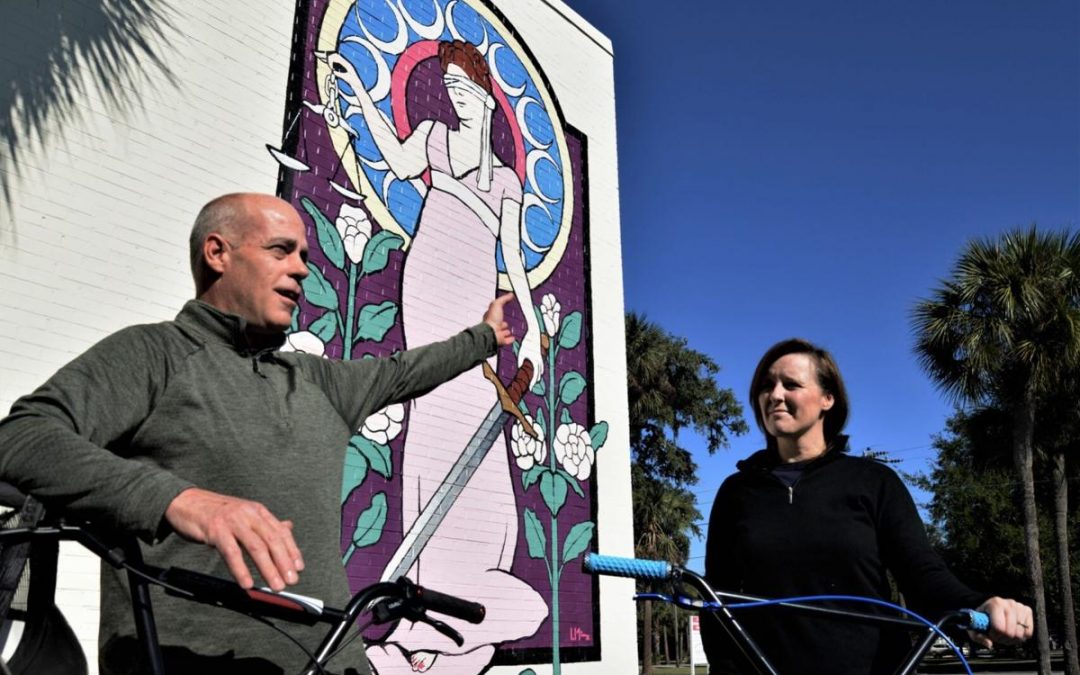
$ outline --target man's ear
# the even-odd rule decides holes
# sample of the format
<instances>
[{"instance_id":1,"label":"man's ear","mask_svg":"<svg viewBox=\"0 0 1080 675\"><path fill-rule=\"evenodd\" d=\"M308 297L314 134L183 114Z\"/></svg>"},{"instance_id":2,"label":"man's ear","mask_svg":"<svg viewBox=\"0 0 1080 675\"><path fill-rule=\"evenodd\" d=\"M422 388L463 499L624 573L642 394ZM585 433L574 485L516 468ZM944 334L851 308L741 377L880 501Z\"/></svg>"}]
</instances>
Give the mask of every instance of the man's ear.
<instances>
[{"instance_id":1,"label":"man's ear","mask_svg":"<svg viewBox=\"0 0 1080 675\"><path fill-rule=\"evenodd\" d=\"M227 263L229 245L223 236L215 232L208 234L203 243L202 250L206 266L218 274L222 274Z\"/></svg>"}]
</instances>

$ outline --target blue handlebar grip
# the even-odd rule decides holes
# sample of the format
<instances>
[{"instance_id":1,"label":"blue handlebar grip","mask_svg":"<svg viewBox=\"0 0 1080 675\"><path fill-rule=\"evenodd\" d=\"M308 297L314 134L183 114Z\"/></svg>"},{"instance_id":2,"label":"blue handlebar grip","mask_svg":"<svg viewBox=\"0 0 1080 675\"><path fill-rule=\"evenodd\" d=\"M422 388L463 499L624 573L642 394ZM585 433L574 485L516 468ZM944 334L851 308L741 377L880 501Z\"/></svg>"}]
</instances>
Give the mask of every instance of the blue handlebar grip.
<instances>
[{"instance_id":1,"label":"blue handlebar grip","mask_svg":"<svg viewBox=\"0 0 1080 675\"><path fill-rule=\"evenodd\" d=\"M982 612L969 609L964 610L968 617L968 629L981 633L986 633L990 625L990 620L988 615Z\"/></svg>"},{"instance_id":2,"label":"blue handlebar grip","mask_svg":"<svg viewBox=\"0 0 1080 675\"><path fill-rule=\"evenodd\" d=\"M671 564L665 561L657 561L589 553L585 557L583 565L585 571L589 573L643 579L665 580L672 578L674 569Z\"/></svg>"}]
</instances>

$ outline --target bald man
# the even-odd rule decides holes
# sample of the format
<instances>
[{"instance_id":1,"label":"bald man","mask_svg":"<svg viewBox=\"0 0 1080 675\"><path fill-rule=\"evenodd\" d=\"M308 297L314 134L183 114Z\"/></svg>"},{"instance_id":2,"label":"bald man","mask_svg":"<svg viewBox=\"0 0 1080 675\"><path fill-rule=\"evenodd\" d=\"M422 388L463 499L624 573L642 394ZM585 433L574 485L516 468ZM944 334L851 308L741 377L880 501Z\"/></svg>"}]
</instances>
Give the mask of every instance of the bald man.
<instances>
[{"instance_id":1,"label":"bald man","mask_svg":"<svg viewBox=\"0 0 1080 675\"><path fill-rule=\"evenodd\" d=\"M340 494L344 447L366 417L389 404L416 397L480 363L514 340L501 310L510 295L493 300L481 322L448 340L380 359L338 361L279 351L301 294L308 253L304 224L291 204L269 195L233 194L214 199L200 211L191 234L191 263L197 293L172 322L129 327L101 341L63 368L33 393L18 400L0 426L0 478L41 499L48 507L95 521L112 530L138 535L147 562L233 577L246 588L260 579L276 591L287 588L343 607L349 595L340 554ZM292 673L304 668L307 656L273 630L240 615L155 594L158 631L169 672ZM123 574L103 565L100 663L103 674L144 673ZM330 664L333 672L370 672L359 639ZM288 631L313 650L323 629L288 626Z\"/></svg>"}]
</instances>

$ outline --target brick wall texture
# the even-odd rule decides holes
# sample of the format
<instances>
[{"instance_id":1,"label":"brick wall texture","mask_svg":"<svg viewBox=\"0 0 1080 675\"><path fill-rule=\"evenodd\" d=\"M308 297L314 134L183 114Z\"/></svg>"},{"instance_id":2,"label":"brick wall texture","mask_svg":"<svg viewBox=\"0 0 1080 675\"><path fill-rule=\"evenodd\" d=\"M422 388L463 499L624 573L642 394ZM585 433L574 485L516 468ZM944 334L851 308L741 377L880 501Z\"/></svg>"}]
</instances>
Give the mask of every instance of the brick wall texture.
<instances>
[{"instance_id":1,"label":"brick wall texture","mask_svg":"<svg viewBox=\"0 0 1080 675\"><path fill-rule=\"evenodd\" d=\"M420 662L432 672L633 672L636 662L631 582L592 579L580 573L580 558L587 550L629 556L632 550L612 47L609 40L556 0L299 1L53 0L0 6L0 74L9 85L0 97L0 408L5 409L88 346L126 325L171 319L192 293L186 240L195 213L212 196L235 191L275 192L294 203L308 226L312 271L290 341L333 358L362 358L420 344L477 321L488 298L515 291L507 313L527 353L546 334L545 375L520 406L538 426L543 442L524 437L519 423L509 421L409 571L423 582L486 602L493 611L459 654L401 630L391 635L381 673ZM343 563L355 588L386 575L413 522L496 400L489 382L478 376L370 420L344 451L347 483L341 487ZM97 562L77 547L63 547L58 598L92 662L96 659ZM443 70L438 45L458 38L491 65L489 96ZM491 114L492 188L477 188L479 144L466 128ZM334 53L349 63L383 118L368 120L347 78L335 77L326 58ZM504 382L514 376L519 358L508 348L490 363ZM380 138L379 124L400 139L417 138L399 158ZM506 265L507 239L519 239L522 263Z\"/></svg>"}]
</instances>

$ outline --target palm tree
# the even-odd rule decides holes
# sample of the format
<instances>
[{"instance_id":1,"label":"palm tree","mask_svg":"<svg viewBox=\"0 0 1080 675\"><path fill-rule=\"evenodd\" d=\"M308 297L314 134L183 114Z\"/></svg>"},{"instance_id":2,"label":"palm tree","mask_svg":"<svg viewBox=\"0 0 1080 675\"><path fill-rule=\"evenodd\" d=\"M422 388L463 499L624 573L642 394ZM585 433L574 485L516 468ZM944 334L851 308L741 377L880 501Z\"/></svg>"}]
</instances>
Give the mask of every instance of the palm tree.
<instances>
[{"instance_id":1,"label":"palm tree","mask_svg":"<svg viewBox=\"0 0 1080 675\"><path fill-rule=\"evenodd\" d=\"M702 516L696 507L694 494L689 491L646 474L638 464L631 467L634 498L633 519L635 526L635 556L642 559L663 560L680 565L685 564L689 551L690 535L701 536L697 522ZM642 609L642 630L643 648L642 661L643 675L648 675L652 672L653 658L653 633L654 623L651 601L644 601ZM652 591L651 582L646 584L646 591Z\"/></svg>"},{"instance_id":2,"label":"palm tree","mask_svg":"<svg viewBox=\"0 0 1080 675\"><path fill-rule=\"evenodd\" d=\"M1049 439L1044 442L1044 450L1049 452L1053 493L1053 519L1055 531L1057 563L1062 591L1061 601L1066 672L1070 675L1080 675L1080 654L1078 650L1076 628L1076 615L1072 592L1068 532L1068 515L1069 511L1067 462L1069 455L1076 457L1080 455L1080 411L1076 404L1080 391L1080 372L1072 368L1063 375L1060 395L1047 397L1040 410L1046 409L1046 415L1052 421L1051 428L1043 430Z\"/></svg>"},{"instance_id":3,"label":"palm tree","mask_svg":"<svg viewBox=\"0 0 1080 675\"><path fill-rule=\"evenodd\" d=\"M700 535L697 523L702 517L696 507L694 495L686 488L697 482L697 467L689 451L679 444L679 430L689 427L705 437L709 453L727 445L729 434L741 434L747 431L741 407L731 390L719 388L714 378L720 367L709 356L688 347L686 340L671 334L642 316L631 312L626 314L627 378L632 466L633 517L636 556L664 560L679 565L685 564L689 549L689 534ZM651 603L646 601L642 606L643 642L642 664L645 673L651 673L654 624Z\"/></svg>"},{"instance_id":4,"label":"palm tree","mask_svg":"<svg viewBox=\"0 0 1080 675\"><path fill-rule=\"evenodd\" d=\"M1080 364L1080 271L1075 264L1080 258L1080 234L1041 233L1034 227L1013 231L996 240L973 241L964 249L949 279L915 307L913 320L919 363L947 396L960 403L977 405L994 400L1010 413L1013 463L1021 481L1027 570L1034 600L1040 675L1050 675L1049 641L1033 477L1033 440L1037 397L1053 389L1060 371Z\"/></svg>"}]
</instances>

